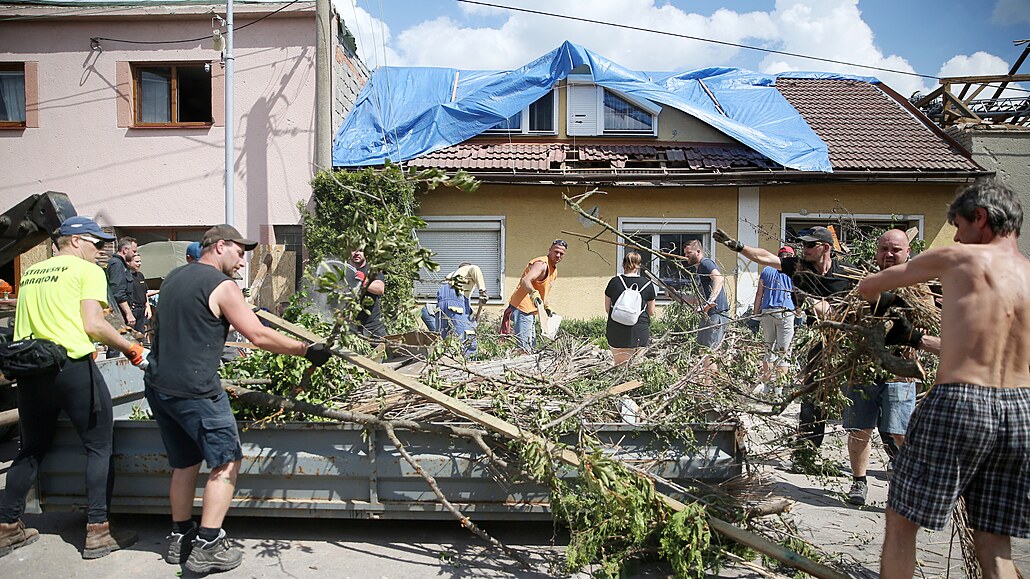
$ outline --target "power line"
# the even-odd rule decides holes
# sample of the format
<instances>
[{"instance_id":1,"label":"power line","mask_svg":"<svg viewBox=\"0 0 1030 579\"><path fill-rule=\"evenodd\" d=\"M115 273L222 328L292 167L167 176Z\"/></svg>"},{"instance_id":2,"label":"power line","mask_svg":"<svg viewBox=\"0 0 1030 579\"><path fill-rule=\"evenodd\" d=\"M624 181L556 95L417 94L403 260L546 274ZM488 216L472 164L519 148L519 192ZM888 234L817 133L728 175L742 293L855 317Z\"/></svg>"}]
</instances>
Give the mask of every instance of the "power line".
<instances>
[{"instance_id":1,"label":"power line","mask_svg":"<svg viewBox=\"0 0 1030 579\"><path fill-rule=\"evenodd\" d=\"M157 45L185 43L203 41L211 38L210 34L202 37L179 40L151 41L126 40L102 37L92 37L91 42L95 43L102 41L131 44L148 45ZM302 0L292 0L292 1L276 10L242 26L234 27L234 33L243 29L258 23L295 4Z\"/></svg>"},{"instance_id":2,"label":"power line","mask_svg":"<svg viewBox=\"0 0 1030 579\"><path fill-rule=\"evenodd\" d=\"M757 51L818 61L881 71L930 79L939 80L940 77L912 72L896 70L877 66L860 64L791 52L765 48L725 41L634 26L541 11L495 4L473 0L456 0L457 2L488 7L528 13L538 15L571 20L656 34L716 44Z\"/></svg>"}]
</instances>

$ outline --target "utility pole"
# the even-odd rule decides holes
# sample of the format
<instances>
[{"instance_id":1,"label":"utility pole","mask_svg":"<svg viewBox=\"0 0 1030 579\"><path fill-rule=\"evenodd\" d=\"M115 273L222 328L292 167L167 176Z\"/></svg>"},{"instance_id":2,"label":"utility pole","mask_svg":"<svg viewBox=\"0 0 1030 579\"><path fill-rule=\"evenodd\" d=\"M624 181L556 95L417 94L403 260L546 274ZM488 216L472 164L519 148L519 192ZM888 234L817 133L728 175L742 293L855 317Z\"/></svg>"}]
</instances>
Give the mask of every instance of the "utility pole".
<instances>
[{"instance_id":1,"label":"utility pole","mask_svg":"<svg viewBox=\"0 0 1030 579\"><path fill-rule=\"evenodd\" d=\"M234 58L233 54L234 44L234 25L233 0L227 0L225 71L225 93L224 97L225 123L225 224L234 225L234 119Z\"/></svg>"},{"instance_id":2,"label":"utility pole","mask_svg":"<svg viewBox=\"0 0 1030 579\"><path fill-rule=\"evenodd\" d=\"M330 0L316 0L315 79L315 117L314 158L315 172L331 169L332 111L333 104L331 90L331 61L330 49L332 45L329 41L332 31L330 5Z\"/></svg>"}]
</instances>

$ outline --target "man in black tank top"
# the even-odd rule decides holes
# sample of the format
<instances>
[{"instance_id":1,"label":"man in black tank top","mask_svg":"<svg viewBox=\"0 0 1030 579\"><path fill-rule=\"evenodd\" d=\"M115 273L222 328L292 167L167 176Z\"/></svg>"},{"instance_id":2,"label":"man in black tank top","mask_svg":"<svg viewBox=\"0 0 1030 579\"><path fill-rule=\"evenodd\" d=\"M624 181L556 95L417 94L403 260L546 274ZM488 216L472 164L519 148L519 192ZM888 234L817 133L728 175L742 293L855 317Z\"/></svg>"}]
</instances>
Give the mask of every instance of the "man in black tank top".
<instances>
[{"instance_id":1,"label":"man in black tank top","mask_svg":"<svg viewBox=\"0 0 1030 579\"><path fill-rule=\"evenodd\" d=\"M317 368L332 356L325 344L306 345L262 325L231 276L245 265L244 255L258 243L244 238L236 229L223 223L205 232L200 259L171 271L162 284L156 332L145 376L146 394L173 469L170 491L173 526L166 561L171 564L184 564L188 570L199 573L231 570L242 562L243 552L229 546L221 526L232 499L242 456L236 423L217 372L230 324L257 347L276 353L304 356ZM204 491L202 516L199 528L192 519L192 508L201 460L211 469Z\"/></svg>"}]
</instances>

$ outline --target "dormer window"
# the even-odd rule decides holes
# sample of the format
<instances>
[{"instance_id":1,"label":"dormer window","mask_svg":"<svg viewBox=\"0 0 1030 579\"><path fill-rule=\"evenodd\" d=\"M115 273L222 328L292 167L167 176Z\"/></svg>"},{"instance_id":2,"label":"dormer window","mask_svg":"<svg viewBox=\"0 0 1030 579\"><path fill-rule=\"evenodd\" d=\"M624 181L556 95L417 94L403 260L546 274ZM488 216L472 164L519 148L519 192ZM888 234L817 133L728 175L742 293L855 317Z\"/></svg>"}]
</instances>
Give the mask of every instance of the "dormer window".
<instances>
[{"instance_id":1,"label":"dormer window","mask_svg":"<svg viewBox=\"0 0 1030 579\"><path fill-rule=\"evenodd\" d=\"M556 134L557 101L555 91L551 90L545 95L524 109L487 131L487 133Z\"/></svg>"},{"instance_id":2,"label":"dormer window","mask_svg":"<svg viewBox=\"0 0 1030 579\"><path fill-rule=\"evenodd\" d=\"M630 136L657 136L658 115L661 109L658 105L644 99L635 98L629 95L592 84L592 80L588 75L580 78L570 75L568 88L567 133L571 136L623 135Z\"/></svg>"},{"instance_id":3,"label":"dormer window","mask_svg":"<svg viewBox=\"0 0 1030 579\"><path fill-rule=\"evenodd\" d=\"M649 135L654 134L654 115L607 90L603 90L604 121L604 133L643 133Z\"/></svg>"}]
</instances>

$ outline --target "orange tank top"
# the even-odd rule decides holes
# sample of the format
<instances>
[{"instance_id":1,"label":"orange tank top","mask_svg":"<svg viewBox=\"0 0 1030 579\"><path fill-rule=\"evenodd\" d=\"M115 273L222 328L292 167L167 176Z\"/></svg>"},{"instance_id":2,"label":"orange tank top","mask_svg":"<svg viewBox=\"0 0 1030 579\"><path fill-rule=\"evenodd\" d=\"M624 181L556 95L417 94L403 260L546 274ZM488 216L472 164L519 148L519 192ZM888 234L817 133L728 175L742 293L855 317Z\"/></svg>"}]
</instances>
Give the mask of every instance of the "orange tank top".
<instances>
[{"instance_id":1,"label":"orange tank top","mask_svg":"<svg viewBox=\"0 0 1030 579\"><path fill-rule=\"evenodd\" d=\"M524 313L529 314L536 314L537 310L529 294L521 285L521 278L528 273L530 268L534 263L541 262L545 263L548 269L546 277L541 281L535 280L531 283L532 287L540 293L542 299L546 302L547 294L552 283L557 277L557 268L550 265L546 255L531 260L520 277L520 282L516 290L512 295L508 304L515 307Z\"/></svg>"}]
</instances>

